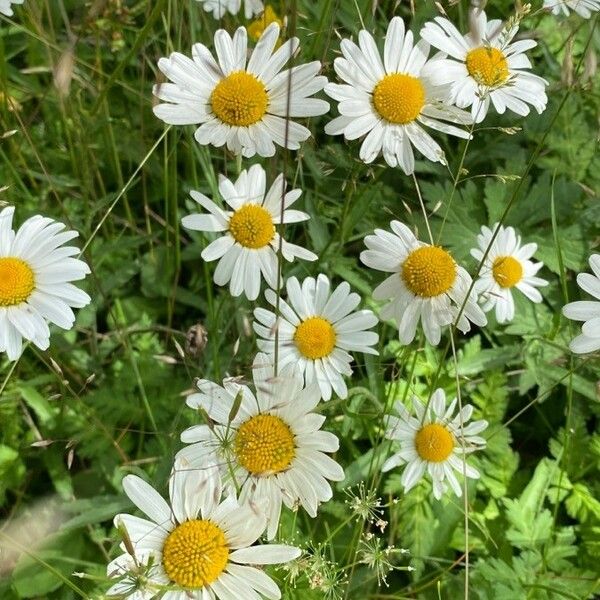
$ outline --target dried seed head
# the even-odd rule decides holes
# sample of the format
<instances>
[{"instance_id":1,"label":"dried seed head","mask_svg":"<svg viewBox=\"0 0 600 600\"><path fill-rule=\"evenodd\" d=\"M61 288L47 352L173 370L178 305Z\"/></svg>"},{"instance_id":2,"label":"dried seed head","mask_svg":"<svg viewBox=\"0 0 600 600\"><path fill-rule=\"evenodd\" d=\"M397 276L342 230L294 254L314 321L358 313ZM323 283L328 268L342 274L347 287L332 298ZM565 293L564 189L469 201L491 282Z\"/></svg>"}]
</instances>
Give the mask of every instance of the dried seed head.
<instances>
[{"instance_id":1,"label":"dried seed head","mask_svg":"<svg viewBox=\"0 0 600 600\"><path fill-rule=\"evenodd\" d=\"M187 354L193 357L199 357L206 347L208 340L208 335L207 331L201 323L197 323L188 329L186 336L185 350Z\"/></svg>"}]
</instances>

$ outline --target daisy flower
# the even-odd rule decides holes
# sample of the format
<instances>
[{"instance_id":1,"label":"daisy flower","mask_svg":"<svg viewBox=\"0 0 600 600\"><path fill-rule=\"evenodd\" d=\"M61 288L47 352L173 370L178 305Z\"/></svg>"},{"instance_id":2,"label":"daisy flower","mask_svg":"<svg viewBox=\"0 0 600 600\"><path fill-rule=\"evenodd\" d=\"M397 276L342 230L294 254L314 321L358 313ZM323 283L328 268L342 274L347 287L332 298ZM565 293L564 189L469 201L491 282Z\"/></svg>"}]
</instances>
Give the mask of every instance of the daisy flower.
<instances>
[{"instance_id":1,"label":"daisy flower","mask_svg":"<svg viewBox=\"0 0 600 600\"><path fill-rule=\"evenodd\" d=\"M198 382L200 393L189 396L186 403L192 408L203 410L214 424L193 426L182 433L181 441L192 444L180 451L179 456L193 467L201 468L208 463L220 463L224 478L234 478L233 486L240 491L240 501L263 507L267 513L269 539L275 537L283 504L292 509L301 504L311 517L316 517L318 505L331 499L332 491L328 480L341 481L344 477L343 468L325 453L338 451L339 442L336 436L320 429L326 418L312 412L320 400L320 392L316 383L304 389L302 379L290 370L282 370L276 378L269 356L259 353L254 360L253 375L256 395L246 386L230 379L223 382L223 388L205 379Z\"/></svg>"},{"instance_id":2,"label":"daisy flower","mask_svg":"<svg viewBox=\"0 0 600 600\"><path fill-rule=\"evenodd\" d=\"M568 16L572 10L582 17L585 18L590 18L592 13L600 10L600 0L544 0L544 8L551 9L552 13L556 15L562 14Z\"/></svg>"},{"instance_id":3,"label":"daisy flower","mask_svg":"<svg viewBox=\"0 0 600 600\"><path fill-rule=\"evenodd\" d=\"M23 4L25 0L0 0L0 14L8 16L12 16L14 13L11 4Z\"/></svg>"},{"instance_id":4,"label":"daisy flower","mask_svg":"<svg viewBox=\"0 0 600 600\"><path fill-rule=\"evenodd\" d=\"M480 476L478 471L466 463L466 455L485 447L486 441L478 435L489 425L486 420L478 420L466 425L473 413L473 406L467 404L455 417L456 397L446 409L446 397L443 389L438 389L432 394L430 406L426 409L417 398L413 398L413 406L416 414L416 418L410 414L404 405L399 402L394 405L399 417L389 416L386 438L400 442L400 449L384 462L382 470L386 472L401 464L406 465L402 474L401 481L406 493L417 484L427 471L432 480L434 497L439 500L447 489L446 480L457 496L462 496L462 490L454 471L476 480Z\"/></svg>"},{"instance_id":5,"label":"daisy flower","mask_svg":"<svg viewBox=\"0 0 600 600\"><path fill-rule=\"evenodd\" d=\"M272 23L277 23L281 29L284 25L284 22L277 14L271 5L267 4L264 9L264 12L248 25L247 30L249 36L254 42L258 41L268 26Z\"/></svg>"},{"instance_id":6,"label":"daisy flower","mask_svg":"<svg viewBox=\"0 0 600 600\"><path fill-rule=\"evenodd\" d=\"M163 103L154 107L154 114L167 123L175 125L200 124L195 133L195 140L202 145L210 144L220 147L226 144L228 149L236 154L251 157L257 154L266 157L275 155L275 144L295 151L310 135L310 131L289 117L311 117L326 113L330 107L326 101L309 97L322 90L327 81L325 77L317 75L322 65L317 61L297 65L288 70L280 70L296 54L300 41L295 37L287 41L276 51L280 29L276 22L265 29L249 59L247 57L247 30L243 27L238 28L233 38L223 29L217 31L214 38L217 61L203 44L194 44L191 59L179 53L172 53L169 58L160 58L158 68L174 83L162 83L155 86L153 92Z\"/></svg>"},{"instance_id":7,"label":"daisy flower","mask_svg":"<svg viewBox=\"0 0 600 600\"><path fill-rule=\"evenodd\" d=\"M516 234L514 228L495 224L491 229L482 225L481 232L477 237L478 248L471 249L471 255L480 262L489 247L488 252L479 275L479 279L475 283L475 290L483 302L482 307L485 313L495 307L496 320L500 323L506 323L514 318L515 307L511 289L515 287L534 303L542 302L542 296L536 288L548 285L547 281L535 276L544 264L530 260L537 249L537 244L533 243L521 245L521 237ZM498 231L493 243L491 241L495 231Z\"/></svg>"},{"instance_id":8,"label":"daisy flower","mask_svg":"<svg viewBox=\"0 0 600 600\"><path fill-rule=\"evenodd\" d=\"M457 328L464 333L470 331L470 322L483 327L487 322L484 312L478 305L475 293L471 291L472 279L465 269L457 264L449 253L441 247L420 242L406 225L394 220L390 224L393 233L376 228L374 235L365 236L365 244L368 250L361 252L360 259L366 266L379 270L393 273L372 292L375 300L392 299L381 311L381 319L395 319L399 329L399 338L402 344L410 344L415 337L417 325L421 321L426 338L431 345L440 343L442 327L455 323ZM460 317L456 320L464 304Z\"/></svg>"},{"instance_id":9,"label":"daisy flower","mask_svg":"<svg viewBox=\"0 0 600 600\"><path fill-rule=\"evenodd\" d=\"M502 114L508 109L522 116L528 116L531 104L540 114L545 110L547 102L545 88L548 82L528 71L532 66L524 52L538 45L534 40L524 39L511 43L518 30L518 26L505 27L500 20L488 21L484 10L475 9L471 13L471 31L464 37L450 21L442 17L436 17L433 22L426 23L421 32L421 37L450 57L441 57L425 70L434 83L440 85L451 84L451 102L462 108L471 107L471 113L475 122L481 122L487 114L491 102L498 113Z\"/></svg>"},{"instance_id":10,"label":"daisy flower","mask_svg":"<svg viewBox=\"0 0 600 600\"><path fill-rule=\"evenodd\" d=\"M150 520L127 514L115 516L115 526L124 528L140 563L154 562L146 575L146 587L167 590L160 597L164 600L236 600L240 598L258 598L264 596L270 599L282 598L278 585L257 566L284 563L296 558L301 554L300 549L285 545L253 545L264 531L267 517L256 507L248 504L241 505L231 496L221 502L221 481L217 468L205 465L200 469L191 469L184 462L176 461L169 485L170 506L154 488L137 476L127 475L123 480L123 487L128 497ZM125 568L130 560L129 555L123 555L109 566L109 575Z\"/></svg>"},{"instance_id":11,"label":"daisy flower","mask_svg":"<svg viewBox=\"0 0 600 600\"><path fill-rule=\"evenodd\" d=\"M328 123L325 132L332 135L343 134L348 141L366 136L360 148L360 159L369 164L382 152L386 163L393 167L400 166L407 175L414 171L413 146L429 160L446 164L442 149L424 129L426 127L463 138L470 138L469 132L449 123L464 125L472 123L469 114L447 103L448 88L436 86L423 74L429 52L429 44L420 40L413 48L413 36L410 31L406 32L402 18L394 17L390 23L385 40L383 59L371 34L365 30L359 31L358 45L347 39L341 41L342 56L334 60L335 71L344 84L329 83L324 91L339 103L340 116Z\"/></svg>"},{"instance_id":12,"label":"daisy flower","mask_svg":"<svg viewBox=\"0 0 600 600\"><path fill-rule=\"evenodd\" d=\"M263 4L261 0L196 0L199 1L206 12L212 12L215 19L220 19L228 12L233 15L237 15L240 10L242 3L244 4L244 13L247 20L257 14L260 14L263 10Z\"/></svg>"},{"instance_id":13,"label":"daisy flower","mask_svg":"<svg viewBox=\"0 0 600 600\"><path fill-rule=\"evenodd\" d=\"M26 220L16 233L11 227L15 207L7 207L0 212L0 352L6 352L10 360L17 360L21 354L23 339L30 341L43 351L49 347L50 332L48 323L53 323L66 330L71 329L76 319L71 307L82 308L91 302L90 296L69 282L83 279L90 271L85 262L72 257L80 252L77 247L62 245L78 236L77 231L64 231L65 225L48 218L37 215Z\"/></svg>"},{"instance_id":14,"label":"daisy flower","mask_svg":"<svg viewBox=\"0 0 600 600\"><path fill-rule=\"evenodd\" d=\"M369 310L354 311L360 303L360 295L351 292L348 282L342 282L332 293L329 279L321 273L316 279L308 277L300 284L296 277L289 278L286 283L287 301L279 299L280 318L273 312L257 307L254 312L255 319L254 329L260 338L257 342L259 349L274 358L276 334L278 339L278 365L281 370L292 364L297 372L303 376L306 386L317 381L323 400L329 400L334 392L342 399L347 397L347 387L342 375L352 375L351 363L353 359L349 352L353 351L377 355L377 351L371 347L378 342L378 334L368 330L377 323L377 317ZM272 290L266 290L265 297L272 306L277 307L277 294Z\"/></svg>"},{"instance_id":15,"label":"daisy flower","mask_svg":"<svg viewBox=\"0 0 600 600\"><path fill-rule=\"evenodd\" d=\"M569 346L572 352L580 354L594 352L600 349L600 254L593 254L589 259L589 264L594 274L584 273L577 274L577 283L581 289L593 296L596 300L571 302L564 306L562 312L567 318L579 321L584 321L582 328L582 333L573 339Z\"/></svg>"},{"instance_id":16,"label":"daisy flower","mask_svg":"<svg viewBox=\"0 0 600 600\"><path fill-rule=\"evenodd\" d=\"M248 170L242 171L235 183L221 175L219 187L220 194L232 211L225 211L201 193L192 190L191 197L210 214L191 214L182 219L183 226L192 230L208 232L225 232L222 236L211 242L202 252L202 258L207 261L219 260L214 276L214 282L221 286L229 283L232 297L244 293L249 300L255 300L259 294L262 276L270 287L277 288L278 272L277 254L281 243L282 255L286 260L293 261L296 257L306 260L317 260L317 255L301 247L281 239L275 228L282 222L286 224L304 221L310 218L308 214L288 208L300 197L302 190L296 189L285 193L286 185L283 174L279 175L266 194L266 173L260 165L254 165ZM281 215L283 194L283 220Z\"/></svg>"}]
</instances>

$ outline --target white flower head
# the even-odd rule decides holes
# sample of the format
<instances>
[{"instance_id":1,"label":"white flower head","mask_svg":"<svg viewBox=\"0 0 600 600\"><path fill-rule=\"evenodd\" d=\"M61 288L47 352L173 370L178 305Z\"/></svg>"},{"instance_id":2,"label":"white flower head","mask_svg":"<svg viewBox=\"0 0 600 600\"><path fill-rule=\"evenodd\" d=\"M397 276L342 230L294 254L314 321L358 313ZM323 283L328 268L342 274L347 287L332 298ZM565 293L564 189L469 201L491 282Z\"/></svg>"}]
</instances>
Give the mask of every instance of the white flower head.
<instances>
[{"instance_id":1,"label":"white flower head","mask_svg":"<svg viewBox=\"0 0 600 600\"><path fill-rule=\"evenodd\" d=\"M303 192L297 188L286 193L286 183L281 173L266 193L266 173L260 165L253 165L250 169L242 171L235 183L221 175L219 186L220 194L231 210L224 210L204 195L195 191L191 191L192 198L209 213L188 215L182 219L183 226L192 230L224 233L205 248L202 253L202 258L207 261L219 260L214 276L215 283L222 285L230 284L230 292L234 297L244 293L248 299L254 300L259 296L262 276L270 287L277 288L278 262L277 256L280 246L283 258L292 262L296 257L306 260L317 260L317 255L299 246L282 239L276 229L279 225L300 222L309 219L309 214L290 208Z\"/></svg>"},{"instance_id":2,"label":"white flower head","mask_svg":"<svg viewBox=\"0 0 600 600\"><path fill-rule=\"evenodd\" d=\"M395 319L399 329L399 338L402 344L410 344L413 340L420 320L429 344L436 345L440 342L442 328L454 323L463 334L470 330L470 322L483 327L487 322L484 312L478 305L475 292L471 289L472 279L465 269L457 264L449 253L441 247L420 242L406 225L398 221L391 221L392 232L376 229L374 235L365 236L366 251L360 254L361 261L370 268L393 273L374 290L373 297L377 300L392 299L381 311L381 319Z\"/></svg>"},{"instance_id":3,"label":"white flower head","mask_svg":"<svg viewBox=\"0 0 600 600\"><path fill-rule=\"evenodd\" d=\"M414 45L412 31L405 32L404 20L395 16L390 23L385 40L383 59L371 34L365 30L359 31L358 46L347 38L341 41L342 56L334 60L335 71L344 84L329 83L325 88L327 94L339 102L338 109L341 115L327 124L325 131L332 135L344 134L347 141L365 137L360 149L360 159L370 164L381 152L387 164L393 167L400 166L407 175L414 172L413 146L430 161L445 163L444 153L438 143L426 132L425 127L463 138L469 138L469 133L453 124L466 125L472 123L470 115L447 102L449 87L435 85L424 73L429 53L429 43L421 41Z\"/></svg>"},{"instance_id":4,"label":"white flower head","mask_svg":"<svg viewBox=\"0 0 600 600\"><path fill-rule=\"evenodd\" d=\"M514 318L515 308L511 288L516 288L534 303L542 302L542 296L537 288L546 286L549 282L536 276L544 263L530 261L537 249L537 244L533 243L521 245L521 237L516 234L514 228L496 224L491 229L482 225L481 232L477 237L478 248L471 249L471 255L480 262L489 248L478 279L475 283L475 291L479 295L483 310L487 312L495 307L496 320L500 323L506 323ZM497 234L492 244L491 239L497 230Z\"/></svg>"},{"instance_id":5,"label":"white flower head","mask_svg":"<svg viewBox=\"0 0 600 600\"><path fill-rule=\"evenodd\" d=\"M92 301L88 295L70 282L83 279L90 271L86 263L72 256L79 254L79 248L62 245L78 236L77 231L65 231L65 224L37 215L26 220L16 233L12 227L14 207L8 207L0 211L0 352L6 352L10 360L16 360L21 355L23 339L30 341L43 351L49 347L50 330L48 324L52 323L66 330L71 329L76 319L71 307L82 308Z\"/></svg>"},{"instance_id":6,"label":"white flower head","mask_svg":"<svg viewBox=\"0 0 600 600\"><path fill-rule=\"evenodd\" d=\"M255 319L254 329L260 338L257 343L260 350L275 358L276 331L278 343L278 367L283 369L290 365L303 377L307 386L316 381L324 400L330 400L333 391L342 399L347 397L348 391L343 375L351 376L352 351L378 355L372 347L378 340L377 332L367 331L377 323L377 317L369 310L356 310L361 300L358 294L351 292L348 282L343 282L332 291L329 279L322 273L316 278L306 277L301 285L296 277L289 278L286 283L287 301L281 298L277 302L277 294L272 290L266 290L265 297L272 306L279 307L280 318L275 313L262 308L256 308L254 312Z\"/></svg>"},{"instance_id":7,"label":"white flower head","mask_svg":"<svg viewBox=\"0 0 600 600\"><path fill-rule=\"evenodd\" d=\"M235 478L232 487L240 489L240 501L266 508L268 525L268 538L272 539L276 534L283 502L289 509L300 505L314 518L320 503L330 500L333 492L328 481L341 481L344 477L343 468L325 453L338 451L339 442L336 436L320 429L326 418L312 412L320 400L320 393L316 383L304 389L302 379L287 368L275 377L272 363L267 355L259 353L255 359L253 367L255 395L248 387L233 380L225 380L222 387L205 380L197 382L200 393L189 396L186 403L192 408L203 410L213 422L212 426L204 425L193 426L182 433L181 441L192 444L178 454L194 468L212 462L220 464L224 480Z\"/></svg>"},{"instance_id":8,"label":"white flower head","mask_svg":"<svg viewBox=\"0 0 600 600\"><path fill-rule=\"evenodd\" d=\"M600 254L592 254L589 259L589 264L594 274L583 273L577 274L577 283L581 289L593 296L596 300L575 301L564 306L562 312L567 318L585 322L582 326L582 333L573 339L569 346L572 352L579 354L594 352L600 349Z\"/></svg>"},{"instance_id":9,"label":"white flower head","mask_svg":"<svg viewBox=\"0 0 600 600\"><path fill-rule=\"evenodd\" d=\"M258 567L262 565L285 563L298 557L301 550L290 546L271 544L253 545L264 531L267 519L259 507L248 504L239 504L232 495L221 501L222 486L218 468L206 464L200 469L192 469L184 461L176 461L169 481L170 506L154 488L137 476L127 475L123 480L124 490L133 503L148 516L149 520L126 514L115 516L115 526L125 529L139 563L153 565L145 575L146 589L163 589L166 593L161 597L170 600L233 600L239 598L259 598L261 594L268 598L277 599L282 595L276 583ZM123 576L123 572L131 562L131 556L125 554L109 565L108 574ZM138 591L131 587L129 576L124 583L129 585L132 593L126 597L141 600L154 596L133 595ZM119 587L112 593L123 594L126 589Z\"/></svg>"},{"instance_id":10,"label":"white flower head","mask_svg":"<svg viewBox=\"0 0 600 600\"><path fill-rule=\"evenodd\" d=\"M575 12L580 16L587 19L591 17L592 13L600 10L600 0L544 0L543 8L550 9L554 15L563 15L568 16L571 10Z\"/></svg>"},{"instance_id":11,"label":"white flower head","mask_svg":"<svg viewBox=\"0 0 600 600\"><path fill-rule=\"evenodd\" d=\"M152 93L165 102L154 107L154 114L167 123L175 125L200 124L195 133L195 140L202 145L226 146L230 151L248 157L258 155L268 157L275 155L275 145L295 150L311 135L309 129L290 119L297 117L311 117L326 113L329 109L328 102L310 97L324 88L327 81L324 76L318 76L321 66L319 61L294 66L287 70L280 70L298 53L299 38L291 38L275 51L280 29L278 23L273 23L265 29L248 60L247 29L239 27L232 38L224 29L216 31L214 39L217 61L204 44L194 44L191 59L177 52L159 60L158 67L173 83L156 84Z\"/></svg>"},{"instance_id":12,"label":"white flower head","mask_svg":"<svg viewBox=\"0 0 600 600\"><path fill-rule=\"evenodd\" d=\"M233 15L237 15L243 2L244 7L244 14L246 19L249 19L255 15L260 14L264 9L263 2L260 0L198 0L206 12L212 12L215 19L221 19L227 12Z\"/></svg>"},{"instance_id":13,"label":"white flower head","mask_svg":"<svg viewBox=\"0 0 600 600\"><path fill-rule=\"evenodd\" d=\"M462 496L462 490L454 472L476 479L480 476L477 470L466 463L466 455L485 447L486 441L478 435L489 425L486 420L478 420L466 425L473 413L473 407L467 404L454 416L458 401L454 398L446 409L446 395L442 389L437 389L432 395L430 404L427 410L417 398L413 398L413 406L417 417L412 416L403 404L399 402L393 406L400 417L390 416L386 433L387 438L400 443L400 449L384 462L382 470L386 472L400 465L405 465L401 479L405 492L414 487L427 472L432 481L434 497L439 500L447 490L446 481L457 496Z\"/></svg>"},{"instance_id":14,"label":"white flower head","mask_svg":"<svg viewBox=\"0 0 600 600\"><path fill-rule=\"evenodd\" d=\"M421 31L422 37L449 57L442 56L424 69L436 85L451 84L451 101L461 108L471 107L472 118L477 122L481 122L487 114L491 102L498 113L502 114L508 109L522 116L529 115L531 105L540 113L545 110L547 102L545 88L548 82L530 72L531 64L525 52L538 44L533 40L527 39L511 42L519 28L513 25L508 31L500 20L488 20L483 9L473 9L471 13L471 31L463 36L450 21L442 17L436 17L434 22L427 22Z\"/></svg>"},{"instance_id":15,"label":"white flower head","mask_svg":"<svg viewBox=\"0 0 600 600\"><path fill-rule=\"evenodd\" d=\"M24 3L24 0L0 0L0 14L8 16L13 16L14 13L11 4L16 4L20 5Z\"/></svg>"}]
</instances>

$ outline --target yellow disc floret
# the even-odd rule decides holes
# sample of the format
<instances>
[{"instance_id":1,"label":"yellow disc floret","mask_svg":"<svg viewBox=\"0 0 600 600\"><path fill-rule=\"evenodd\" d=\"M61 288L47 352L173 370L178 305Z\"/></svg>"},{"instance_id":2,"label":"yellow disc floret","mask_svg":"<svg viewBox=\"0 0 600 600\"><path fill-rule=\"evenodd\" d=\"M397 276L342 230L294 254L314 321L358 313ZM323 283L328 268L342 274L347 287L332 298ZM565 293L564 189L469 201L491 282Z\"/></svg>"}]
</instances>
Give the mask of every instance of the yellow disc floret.
<instances>
[{"instance_id":1,"label":"yellow disc floret","mask_svg":"<svg viewBox=\"0 0 600 600\"><path fill-rule=\"evenodd\" d=\"M256 249L261 248L270 243L275 234L275 228L271 214L262 206L255 204L245 204L233 213L229 222L229 231L236 241L244 247Z\"/></svg>"},{"instance_id":2,"label":"yellow disc floret","mask_svg":"<svg viewBox=\"0 0 600 600\"><path fill-rule=\"evenodd\" d=\"M253 75L245 71L236 71L221 80L214 89L210 98L210 102L213 112L222 122L233 126L246 127L259 121L263 118L267 111L269 100L265 85Z\"/></svg>"},{"instance_id":3,"label":"yellow disc floret","mask_svg":"<svg viewBox=\"0 0 600 600\"><path fill-rule=\"evenodd\" d=\"M468 52L466 58L466 65L468 73L478 84L490 87L494 87L505 83L509 76L508 64L504 55L501 51L496 48L488 47L481 47Z\"/></svg>"},{"instance_id":4,"label":"yellow disc floret","mask_svg":"<svg viewBox=\"0 0 600 600\"><path fill-rule=\"evenodd\" d=\"M396 73L384 76L375 87L373 93L373 103L376 110L387 121L394 124L406 124L415 120L420 114L426 99L424 86L419 79L405 74Z\"/></svg>"},{"instance_id":5,"label":"yellow disc floret","mask_svg":"<svg viewBox=\"0 0 600 600\"><path fill-rule=\"evenodd\" d=\"M267 4L262 15L261 15L247 26L248 37L256 42L258 41L268 26L273 23L277 23L281 27L283 27L283 23L271 5ZM276 47L280 45L279 39Z\"/></svg>"},{"instance_id":6,"label":"yellow disc floret","mask_svg":"<svg viewBox=\"0 0 600 600\"><path fill-rule=\"evenodd\" d=\"M201 588L215 581L222 574L228 562L229 550L224 533L218 526L208 520L190 520L179 525L168 535L163 548L163 565L166 573L171 581L184 588Z\"/></svg>"},{"instance_id":7,"label":"yellow disc floret","mask_svg":"<svg viewBox=\"0 0 600 600\"><path fill-rule=\"evenodd\" d=\"M448 291L455 282L457 270L456 264L448 252L438 246L423 246L411 252L405 260L402 266L401 276L407 288L417 296L429 298L441 295Z\"/></svg>"},{"instance_id":8,"label":"yellow disc floret","mask_svg":"<svg viewBox=\"0 0 600 600\"><path fill-rule=\"evenodd\" d=\"M494 260L492 270L495 281L503 288L511 288L520 282L523 276L523 268L521 262L511 256L505 256L501 257L498 257Z\"/></svg>"},{"instance_id":9,"label":"yellow disc floret","mask_svg":"<svg viewBox=\"0 0 600 600\"><path fill-rule=\"evenodd\" d=\"M4 307L17 305L27 300L35 288L35 279L33 271L29 265L20 258L12 257L0 257L0 306Z\"/></svg>"},{"instance_id":10,"label":"yellow disc floret","mask_svg":"<svg viewBox=\"0 0 600 600\"><path fill-rule=\"evenodd\" d=\"M307 319L300 324L297 328L294 335L294 341L299 351L304 357L315 360L327 356L333 351L336 341L336 333L334 328L330 322L324 318L315 316Z\"/></svg>"},{"instance_id":11,"label":"yellow disc floret","mask_svg":"<svg viewBox=\"0 0 600 600\"><path fill-rule=\"evenodd\" d=\"M295 456L296 447L293 434L289 426L280 418L274 415L260 414L251 418L240 426L234 439L234 452L240 464L250 473L257 476L274 474L286 470L290 465Z\"/></svg>"},{"instance_id":12,"label":"yellow disc floret","mask_svg":"<svg viewBox=\"0 0 600 600\"><path fill-rule=\"evenodd\" d=\"M415 437L415 447L417 452L421 459L430 462L444 462L450 455L454 447L454 439L452 434L445 426L438 424L429 424L423 426L417 433Z\"/></svg>"}]
</instances>

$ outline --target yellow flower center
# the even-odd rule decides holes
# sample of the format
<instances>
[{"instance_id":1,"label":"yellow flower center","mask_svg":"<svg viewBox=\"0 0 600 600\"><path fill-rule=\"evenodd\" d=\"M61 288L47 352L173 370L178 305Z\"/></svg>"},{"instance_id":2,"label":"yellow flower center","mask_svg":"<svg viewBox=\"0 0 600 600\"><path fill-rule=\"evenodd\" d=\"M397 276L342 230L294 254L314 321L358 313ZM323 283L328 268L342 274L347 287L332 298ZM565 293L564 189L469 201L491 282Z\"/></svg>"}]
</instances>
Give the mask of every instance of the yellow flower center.
<instances>
[{"instance_id":1,"label":"yellow flower center","mask_svg":"<svg viewBox=\"0 0 600 600\"><path fill-rule=\"evenodd\" d=\"M492 269L494 280L503 288L511 288L521 281L523 274L523 268L521 262L511 256L497 257L494 261Z\"/></svg>"},{"instance_id":2,"label":"yellow flower center","mask_svg":"<svg viewBox=\"0 0 600 600\"><path fill-rule=\"evenodd\" d=\"M266 113L269 101L268 95L264 84L251 74L245 71L238 71L232 73L220 81L211 94L210 101L213 112L222 122L234 126L245 127L260 121Z\"/></svg>"},{"instance_id":3,"label":"yellow flower center","mask_svg":"<svg viewBox=\"0 0 600 600\"><path fill-rule=\"evenodd\" d=\"M456 278L456 264L448 252L438 246L423 246L411 252L405 260L402 266L401 276L407 288L417 296L429 298L441 295L448 291L454 283Z\"/></svg>"},{"instance_id":4,"label":"yellow flower center","mask_svg":"<svg viewBox=\"0 0 600 600\"><path fill-rule=\"evenodd\" d=\"M294 336L294 340L298 349L303 356L313 360L327 356L333 351L336 341L336 335L335 330L330 322L323 318L314 316L307 319L300 324L296 329Z\"/></svg>"},{"instance_id":5,"label":"yellow flower center","mask_svg":"<svg viewBox=\"0 0 600 600\"><path fill-rule=\"evenodd\" d=\"M452 452L454 445L454 439L450 431L440 424L429 424L422 427L417 433L415 437L415 445L418 455L424 460L430 462L444 462Z\"/></svg>"},{"instance_id":6,"label":"yellow flower center","mask_svg":"<svg viewBox=\"0 0 600 600\"><path fill-rule=\"evenodd\" d=\"M246 204L234 212L229 221L229 230L234 239L244 247L256 249L266 246L273 238L275 234L275 228L272 217L268 211L260 205L252 204Z\"/></svg>"},{"instance_id":7,"label":"yellow flower center","mask_svg":"<svg viewBox=\"0 0 600 600\"><path fill-rule=\"evenodd\" d=\"M466 65L469 75L475 79L478 84L493 87L503 84L509 77L509 72L507 62L503 53L496 48L486 47L482 47L469 51L466 57Z\"/></svg>"},{"instance_id":8,"label":"yellow flower center","mask_svg":"<svg viewBox=\"0 0 600 600\"><path fill-rule=\"evenodd\" d=\"M271 5L266 5L263 14L258 17L258 18L248 25L247 30L251 40L258 41L268 26L272 23L277 22L281 28L283 23L274 10ZM277 46L281 45L279 39L277 45Z\"/></svg>"},{"instance_id":9,"label":"yellow flower center","mask_svg":"<svg viewBox=\"0 0 600 600\"><path fill-rule=\"evenodd\" d=\"M286 470L290 465L295 455L296 447L293 434L290 428L282 419L273 415L260 414L251 418L240 426L237 432L234 443L234 451L240 464L250 473L254 475L271 475Z\"/></svg>"},{"instance_id":10,"label":"yellow flower center","mask_svg":"<svg viewBox=\"0 0 600 600\"><path fill-rule=\"evenodd\" d=\"M406 124L416 120L425 104L425 88L419 79L405 74L395 73L386 76L375 86L373 93L373 101L376 111L389 122L395 124Z\"/></svg>"},{"instance_id":11,"label":"yellow flower center","mask_svg":"<svg viewBox=\"0 0 600 600\"><path fill-rule=\"evenodd\" d=\"M19 258L9 257L0 258L0 307L12 306L17 305L27 300L35 288L35 280L33 271L27 263Z\"/></svg>"},{"instance_id":12,"label":"yellow flower center","mask_svg":"<svg viewBox=\"0 0 600 600\"><path fill-rule=\"evenodd\" d=\"M171 581L185 588L200 588L215 581L224 570L228 562L229 550L224 533L217 525L207 520L190 520L179 525L168 535L163 548L163 563L165 571Z\"/></svg>"}]
</instances>

